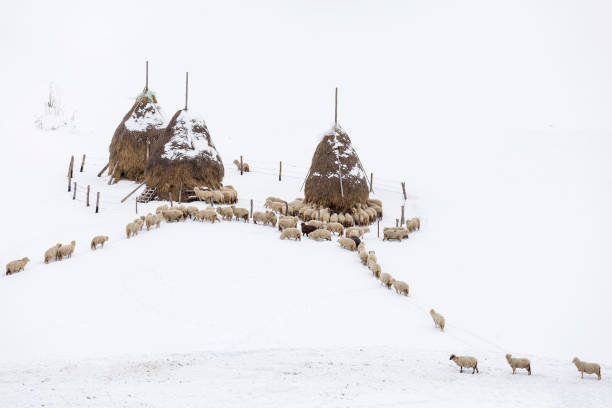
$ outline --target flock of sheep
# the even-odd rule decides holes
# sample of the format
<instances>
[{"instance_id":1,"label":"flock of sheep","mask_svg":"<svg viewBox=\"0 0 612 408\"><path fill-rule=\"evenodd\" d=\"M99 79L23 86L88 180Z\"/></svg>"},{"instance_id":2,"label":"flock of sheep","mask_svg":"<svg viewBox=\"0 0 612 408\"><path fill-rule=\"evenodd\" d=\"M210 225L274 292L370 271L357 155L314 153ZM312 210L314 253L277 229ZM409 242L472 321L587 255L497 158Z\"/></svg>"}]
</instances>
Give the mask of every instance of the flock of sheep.
<instances>
[{"instance_id":1,"label":"flock of sheep","mask_svg":"<svg viewBox=\"0 0 612 408\"><path fill-rule=\"evenodd\" d=\"M314 240L332 240L332 235L337 235L339 245L350 251L357 251L361 261L383 285L389 289L393 287L399 295L409 296L409 285L405 282L395 279L388 273L383 273L374 250L368 252L362 239L364 234L370 232L369 227L364 227L382 216L382 201L369 199L366 205L358 205L349 212L341 214L332 212L326 208L317 207L304 203L303 199L299 198L289 203L277 197L267 197L264 207L271 210L253 212L252 219L254 224L259 223L276 227L281 232L280 239L289 239L300 240L304 236ZM169 222L183 221L188 218L198 221L220 222L219 217L229 221L234 219L249 222L249 210L234 205L213 207L213 203L222 204L235 204L238 198L236 190L231 186L225 186L218 190L203 190L196 187L194 190L198 200L207 201L212 204L203 209L193 206L178 205L170 207L163 205L156 208L155 214L150 213L135 219L126 225L126 237L130 238L136 235L146 226L147 231L154 226L159 228L162 220ZM383 240L408 238L408 234L420 229L420 218L406 220L406 227L385 227ZM63 245L59 243L44 252L44 262L59 261L72 256L76 244L74 240L69 244ZM474 357L451 354L450 358L463 372L463 368L472 368L472 373L478 372L478 360ZM584 362L575 357L572 361L584 378L584 373L596 375L601 380L601 370L599 364ZM525 369L531 376L531 362L525 358L513 358L511 354L506 354L506 359L514 374L517 369ZM6 275L22 271L31 259L24 257L6 264ZM444 316L431 309L430 314L436 328L443 331L446 323ZM90 249L95 250L109 240L108 236L101 235L93 237ZM244 171L249 171L248 164L243 163ZM300 230L296 227L301 219Z\"/></svg>"}]
</instances>

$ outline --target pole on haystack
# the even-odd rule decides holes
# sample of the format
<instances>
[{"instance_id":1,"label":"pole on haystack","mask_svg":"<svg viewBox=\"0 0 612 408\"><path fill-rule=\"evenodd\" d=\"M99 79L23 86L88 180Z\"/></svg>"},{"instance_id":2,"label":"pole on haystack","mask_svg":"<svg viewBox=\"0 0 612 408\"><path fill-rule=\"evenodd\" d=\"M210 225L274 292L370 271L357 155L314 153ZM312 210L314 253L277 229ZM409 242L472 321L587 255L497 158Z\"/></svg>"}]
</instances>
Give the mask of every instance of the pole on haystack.
<instances>
[{"instance_id":1,"label":"pole on haystack","mask_svg":"<svg viewBox=\"0 0 612 408\"><path fill-rule=\"evenodd\" d=\"M145 92L149 91L148 90L148 84L149 74L148 65L148 61L146 61L146 77L145 88Z\"/></svg>"},{"instance_id":2,"label":"pole on haystack","mask_svg":"<svg viewBox=\"0 0 612 408\"><path fill-rule=\"evenodd\" d=\"M147 139L147 143L146 156L146 161L150 160L149 159L150 153L150 141L151 140Z\"/></svg>"},{"instance_id":3,"label":"pole on haystack","mask_svg":"<svg viewBox=\"0 0 612 408\"><path fill-rule=\"evenodd\" d=\"M335 117L334 121L335 127L337 127L338 121L337 119L338 115L338 89L336 86L335 91Z\"/></svg>"},{"instance_id":4,"label":"pole on haystack","mask_svg":"<svg viewBox=\"0 0 612 408\"><path fill-rule=\"evenodd\" d=\"M185 99L185 110L189 109L188 108L188 72L186 72L186 82Z\"/></svg>"}]
</instances>

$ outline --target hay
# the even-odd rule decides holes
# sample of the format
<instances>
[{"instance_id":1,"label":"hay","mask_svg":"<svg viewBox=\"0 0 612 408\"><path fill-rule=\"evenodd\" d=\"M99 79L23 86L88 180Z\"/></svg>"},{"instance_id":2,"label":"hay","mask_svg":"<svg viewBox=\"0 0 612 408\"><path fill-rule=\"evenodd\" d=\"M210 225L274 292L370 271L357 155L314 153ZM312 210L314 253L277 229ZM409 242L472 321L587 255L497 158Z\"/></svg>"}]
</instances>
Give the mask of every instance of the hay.
<instances>
[{"instance_id":1,"label":"hay","mask_svg":"<svg viewBox=\"0 0 612 408\"><path fill-rule=\"evenodd\" d=\"M159 198L168 200L170 191L174 200L178 200L181 183L183 191L191 190L195 187L208 187L212 189L220 188L224 175L224 167L213 143L206 125L202 119L184 110L179 110L172 118L162 136L152 145L151 156L146 166L145 177L147 185L157 187ZM187 195L183 193L182 200L187 201Z\"/></svg>"},{"instance_id":2,"label":"hay","mask_svg":"<svg viewBox=\"0 0 612 408\"><path fill-rule=\"evenodd\" d=\"M109 166L110 172L114 167L115 163L119 163L114 175L115 180L126 179L140 182L144 180L144 173L146 162L147 140L152 144L163 134L164 120L157 103L155 95L149 91L143 91L130 110L125 116L115 131L109 150L110 151Z\"/></svg>"},{"instance_id":3,"label":"hay","mask_svg":"<svg viewBox=\"0 0 612 408\"><path fill-rule=\"evenodd\" d=\"M314 153L311 166L305 184L305 202L327 207L336 212L351 210L357 203L365 204L369 194L368 182L363 172L356 152L347 133L338 126L336 126L322 138Z\"/></svg>"}]
</instances>

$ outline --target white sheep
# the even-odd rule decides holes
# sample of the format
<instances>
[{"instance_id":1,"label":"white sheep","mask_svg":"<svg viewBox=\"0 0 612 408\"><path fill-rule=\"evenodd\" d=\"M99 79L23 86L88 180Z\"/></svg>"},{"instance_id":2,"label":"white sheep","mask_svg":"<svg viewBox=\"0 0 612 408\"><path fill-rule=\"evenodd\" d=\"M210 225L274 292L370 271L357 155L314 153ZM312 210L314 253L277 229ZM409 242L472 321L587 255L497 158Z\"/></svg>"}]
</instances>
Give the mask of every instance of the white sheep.
<instances>
[{"instance_id":1,"label":"white sheep","mask_svg":"<svg viewBox=\"0 0 612 408\"><path fill-rule=\"evenodd\" d=\"M464 367L468 368L472 368L473 370L472 374L474 374L474 372L479 372L477 365L478 363L477 359L473 357L469 356L457 356L453 354L452 353L449 360L451 360L455 362L460 368L460 372L462 372L463 368Z\"/></svg>"},{"instance_id":2,"label":"white sheep","mask_svg":"<svg viewBox=\"0 0 612 408\"><path fill-rule=\"evenodd\" d=\"M162 205L156 208L156 213L161 213L161 212L169 209L168 205Z\"/></svg>"},{"instance_id":3,"label":"white sheep","mask_svg":"<svg viewBox=\"0 0 612 408\"><path fill-rule=\"evenodd\" d=\"M401 242L403 238L408 238L408 230L402 227L386 227L383 231L383 241L393 239L399 240Z\"/></svg>"},{"instance_id":4,"label":"white sheep","mask_svg":"<svg viewBox=\"0 0 612 408\"><path fill-rule=\"evenodd\" d=\"M326 229L338 235L339 236L343 236L344 234L344 228L341 223L335 222L330 222L325 225L325 229Z\"/></svg>"},{"instance_id":5,"label":"white sheep","mask_svg":"<svg viewBox=\"0 0 612 408\"><path fill-rule=\"evenodd\" d=\"M297 219L293 217L281 217L278 221L278 227L279 231L281 231L287 228L296 228L297 226Z\"/></svg>"},{"instance_id":6,"label":"white sheep","mask_svg":"<svg viewBox=\"0 0 612 408\"><path fill-rule=\"evenodd\" d=\"M231 221L233 217L233 211L231 207L217 207L217 213L222 216L223 219Z\"/></svg>"},{"instance_id":7,"label":"white sheep","mask_svg":"<svg viewBox=\"0 0 612 408\"><path fill-rule=\"evenodd\" d=\"M249 221L249 210L244 208L240 208L233 206L231 206L234 215L236 219L236 220L241 219L248 223Z\"/></svg>"},{"instance_id":8,"label":"white sheep","mask_svg":"<svg viewBox=\"0 0 612 408\"><path fill-rule=\"evenodd\" d=\"M433 309L430 309L430 314L434 322L436 328L440 328L442 332L443 331L445 326L445 319L442 315L438 313Z\"/></svg>"},{"instance_id":9,"label":"white sheep","mask_svg":"<svg viewBox=\"0 0 612 408\"><path fill-rule=\"evenodd\" d=\"M22 258L22 259L9 262L6 266L6 275L9 275L20 271L25 269L26 264L31 260L27 257Z\"/></svg>"},{"instance_id":10,"label":"white sheep","mask_svg":"<svg viewBox=\"0 0 612 408\"><path fill-rule=\"evenodd\" d=\"M307 222L307 225L313 226L319 229L323 228L323 222L322 222L318 220L311 220Z\"/></svg>"},{"instance_id":11,"label":"white sheep","mask_svg":"<svg viewBox=\"0 0 612 408\"><path fill-rule=\"evenodd\" d=\"M601 372L600 365L596 363L590 363L581 361L578 357L574 357L572 361L581 373L581 377L584 378L584 373L591 374L596 374L599 380L601 380Z\"/></svg>"},{"instance_id":12,"label":"white sheep","mask_svg":"<svg viewBox=\"0 0 612 408\"><path fill-rule=\"evenodd\" d=\"M208 190L202 190L197 187L194 187L194 191L198 200L207 202L211 200L212 196L212 191ZM166 209L168 209L167 207L166 205Z\"/></svg>"},{"instance_id":13,"label":"white sheep","mask_svg":"<svg viewBox=\"0 0 612 408\"><path fill-rule=\"evenodd\" d=\"M327 240L331 241L331 231L324 229L318 229L308 234L308 237L312 239L319 240Z\"/></svg>"},{"instance_id":14,"label":"white sheep","mask_svg":"<svg viewBox=\"0 0 612 408\"><path fill-rule=\"evenodd\" d=\"M58 256L58 251L62 244L60 243L59 243L54 246L50 248L45 252L44 257L44 262L46 265L49 261L53 260L57 260Z\"/></svg>"},{"instance_id":15,"label":"white sheep","mask_svg":"<svg viewBox=\"0 0 612 408\"><path fill-rule=\"evenodd\" d=\"M393 287L396 291L396 293L407 296L409 295L409 285L406 283L402 281L396 280L394 280L393 285Z\"/></svg>"},{"instance_id":16,"label":"white sheep","mask_svg":"<svg viewBox=\"0 0 612 408\"><path fill-rule=\"evenodd\" d=\"M517 368L525 369L528 371L528 375L531 375L531 371L530 360L526 358L513 358L511 354L506 354L506 359L512 369L512 372L514 375Z\"/></svg>"},{"instance_id":17,"label":"white sheep","mask_svg":"<svg viewBox=\"0 0 612 408\"><path fill-rule=\"evenodd\" d=\"M238 160L234 160L233 163L234 164L235 164L239 171L241 170L245 172L250 172L250 168L249 164L243 161L242 163L242 167L241 169L241 164Z\"/></svg>"},{"instance_id":18,"label":"white sheep","mask_svg":"<svg viewBox=\"0 0 612 408\"><path fill-rule=\"evenodd\" d=\"M289 239L300 240L301 242L301 232L299 229L295 228L287 228L281 233L280 238L281 240L285 239Z\"/></svg>"},{"instance_id":19,"label":"white sheep","mask_svg":"<svg viewBox=\"0 0 612 408\"><path fill-rule=\"evenodd\" d=\"M363 265L367 265L367 260L368 254L364 247L360 248L358 248L358 250L361 262Z\"/></svg>"},{"instance_id":20,"label":"white sheep","mask_svg":"<svg viewBox=\"0 0 612 408\"><path fill-rule=\"evenodd\" d=\"M383 285L390 289L393 284L394 280L395 281L390 274L386 273L382 273L381 275L380 273L379 279Z\"/></svg>"},{"instance_id":21,"label":"white sheep","mask_svg":"<svg viewBox=\"0 0 612 408\"><path fill-rule=\"evenodd\" d=\"M103 247L105 242L108 241L109 237L107 236L100 235L94 237L91 242L91 249L94 250L96 249L98 245L102 246Z\"/></svg>"},{"instance_id":22,"label":"white sheep","mask_svg":"<svg viewBox=\"0 0 612 408\"><path fill-rule=\"evenodd\" d=\"M132 236L137 235L139 230L139 225L137 224L138 223L132 222L126 225L126 234L128 239Z\"/></svg>"},{"instance_id":23,"label":"white sheep","mask_svg":"<svg viewBox=\"0 0 612 408\"><path fill-rule=\"evenodd\" d=\"M376 263L377 261L377 257L375 253L375 251L369 251L367 257L367 262L365 263L369 264L372 262Z\"/></svg>"},{"instance_id":24,"label":"white sheep","mask_svg":"<svg viewBox=\"0 0 612 408\"><path fill-rule=\"evenodd\" d=\"M76 244L74 240L68 245L62 245L58 250L58 259L60 260L66 257L70 259L74 251L75 247Z\"/></svg>"},{"instance_id":25,"label":"white sheep","mask_svg":"<svg viewBox=\"0 0 612 408\"><path fill-rule=\"evenodd\" d=\"M159 228L161 221L164 217L160 214L150 214L149 212L145 218L145 222L147 230L149 230L151 226L155 225Z\"/></svg>"},{"instance_id":26,"label":"white sheep","mask_svg":"<svg viewBox=\"0 0 612 408\"><path fill-rule=\"evenodd\" d=\"M183 212L179 210L175 209L171 209L163 211L162 212L163 218L168 222L177 221L177 222L184 219Z\"/></svg>"},{"instance_id":27,"label":"white sheep","mask_svg":"<svg viewBox=\"0 0 612 408\"><path fill-rule=\"evenodd\" d=\"M356 245L355 241L349 238L342 237L338 239L338 242L342 247L351 251L355 251L356 249Z\"/></svg>"}]
</instances>

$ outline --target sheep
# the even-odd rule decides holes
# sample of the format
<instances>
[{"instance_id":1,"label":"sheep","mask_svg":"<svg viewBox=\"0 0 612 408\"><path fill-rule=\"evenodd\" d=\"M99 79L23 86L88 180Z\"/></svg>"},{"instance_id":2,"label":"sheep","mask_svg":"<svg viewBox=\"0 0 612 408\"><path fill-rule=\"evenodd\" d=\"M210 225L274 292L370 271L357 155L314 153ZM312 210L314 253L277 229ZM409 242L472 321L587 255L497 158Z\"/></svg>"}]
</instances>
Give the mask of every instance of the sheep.
<instances>
[{"instance_id":1,"label":"sheep","mask_svg":"<svg viewBox=\"0 0 612 408\"><path fill-rule=\"evenodd\" d=\"M161 213L161 212L169 209L168 205L162 205L156 208L156 213Z\"/></svg>"},{"instance_id":2,"label":"sheep","mask_svg":"<svg viewBox=\"0 0 612 408\"><path fill-rule=\"evenodd\" d=\"M337 213L333 213L330 217L330 221L328 222L333 223L338 223L338 215Z\"/></svg>"},{"instance_id":3,"label":"sheep","mask_svg":"<svg viewBox=\"0 0 612 408\"><path fill-rule=\"evenodd\" d=\"M322 212L321 211L320 220L325 223L329 223L330 221L330 214L326 211Z\"/></svg>"},{"instance_id":4,"label":"sheep","mask_svg":"<svg viewBox=\"0 0 612 408\"><path fill-rule=\"evenodd\" d=\"M267 202L265 203L272 202L277 202L282 203L285 201L282 199L277 197L271 196L269 197L267 197L265 201Z\"/></svg>"},{"instance_id":5,"label":"sheep","mask_svg":"<svg viewBox=\"0 0 612 408\"><path fill-rule=\"evenodd\" d=\"M44 257L44 262L46 265L49 261L53 260L56 260L58 256L58 250L61 246L63 244L59 243L54 246L50 248L45 252Z\"/></svg>"},{"instance_id":6,"label":"sheep","mask_svg":"<svg viewBox=\"0 0 612 408\"><path fill-rule=\"evenodd\" d=\"M25 269L26 264L31 260L27 257L22 258L22 259L9 262L6 266L6 275L9 275L20 271Z\"/></svg>"},{"instance_id":7,"label":"sheep","mask_svg":"<svg viewBox=\"0 0 612 408\"><path fill-rule=\"evenodd\" d=\"M242 164L242 169L240 161L234 159L233 164L235 164L239 171L250 172L250 168L249 164L243 161Z\"/></svg>"},{"instance_id":8,"label":"sheep","mask_svg":"<svg viewBox=\"0 0 612 408\"><path fill-rule=\"evenodd\" d=\"M317 229L309 234L308 237L312 239L319 240L327 240L331 241L331 232L327 230L323 229Z\"/></svg>"},{"instance_id":9,"label":"sheep","mask_svg":"<svg viewBox=\"0 0 612 408\"><path fill-rule=\"evenodd\" d=\"M601 372L600 365L596 363L590 363L581 361L578 357L574 357L572 361L581 373L581 378L584 378L584 373L591 374L596 374L599 380L601 380Z\"/></svg>"},{"instance_id":10,"label":"sheep","mask_svg":"<svg viewBox=\"0 0 612 408\"><path fill-rule=\"evenodd\" d=\"M403 238L408 238L408 231L406 228L400 227L386 227L383 231L383 241L393 239L399 240L401 242Z\"/></svg>"},{"instance_id":11,"label":"sheep","mask_svg":"<svg viewBox=\"0 0 612 408\"><path fill-rule=\"evenodd\" d=\"M363 249L358 249L361 262L363 265L367 265L367 260L368 254L364 247Z\"/></svg>"},{"instance_id":12,"label":"sheep","mask_svg":"<svg viewBox=\"0 0 612 408\"><path fill-rule=\"evenodd\" d=\"M519 368L525 369L528 371L528 375L531 375L531 368L529 359L525 358L513 358L511 354L506 354L506 359L512 369L512 373L515 374L516 369Z\"/></svg>"},{"instance_id":13,"label":"sheep","mask_svg":"<svg viewBox=\"0 0 612 408\"><path fill-rule=\"evenodd\" d=\"M390 289L394 282L395 281L390 274L386 273L382 273L381 275L380 273L379 279L383 285Z\"/></svg>"},{"instance_id":14,"label":"sheep","mask_svg":"<svg viewBox=\"0 0 612 408\"><path fill-rule=\"evenodd\" d=\"M75 247L76 244L74 240L68 245L62 245L58 250L58 259L60 260L64 258L64 257L71 258L72 255L74 251Z\"/></svg>"},{"instance_id":15,"label":"sheep","mask_svg":"<svg viewBox=\"0 0 612 408\"><path fill-rule=\"evenodd\" d=\"M268 217L266 213L257 211L253 213L253 223L256 224L259 222L265 224Z\"/></svg>"},{"instance_id":16,"label":"sheep","mask_svg":"<svg viewBox=\"0 0 612 408\"><path fill-rule=\"evenodd\" d=\"M212 191L208 190L202 190L197 187L194 187L194 191L198 200L203 201L210 201L212 196Z\"/></svg>"},{"instance_id":17,"label":"sheep","mask_svg":"<svg viewBox=\"0 0 612 408\"><path fill-rule=\"evenodd\" d=\"M137 223L133 222L132 222L126 225L126 233L128 240L131 236L136 235L137 235L139 230L139 226Z\"/></svg>"},{"instance_id":18,"label":"sheep","mask_svg":"<svg viewBox=\"0 0 612 408\"><path fill-rule=\"evenodd\" d=\"M420 220L417 216L416 218L413 218L406 221L406 227L410 233L416 230L420 230Z\"/></svg>"},{"instance_id":19,"label":"sheep","mask_svg":"<svg viewBox=\"0 0 612 408\"><path fill-rule=\"evenodd\" d=\"M356 247L358 248L361 243L361 240L358 238L354 237L350 237L350 239L352 239L355 243Z\"/></svg>"},{"instance_id":20,"label":"sheep","mask_svg":"<svg viewBox=\"0 0 612 408\"><path fill-rule=\"evenodd\" d=\"M478 363L477 359L473 357L469 356L456 356L455 354L451 354L449 360L451 360L455 362L460 368L460 372L462 373L463 367L470 368L474 369L473 370L472 374L474 374L474 372L479 372L477 365Z\"/></svg>"},{"instance_id":21,"label":"sheep","mask_svg":"<svg viewBox=\"0 0 612 408\"><path fill-rule=\"evenodd\" d=\"M343 224L345 227L349 227L354 226L354 221L352 216L348 213L347 212L344 216L344 220Z\"/></svg>"},{"instance_id":22,"label":"sheep","mask_svg":"<svg viewBox=\"0 0 612 408\"><path fill-rule=\"evenodd\" d=\"M94 250L96 249L98 245L102 245L100 246L103 247L105 242L108 241L109 237L107 236L100 235L94 237L91 242L91 249Z\"/></svg>"},{"instance_id":23,"label":"sheep","mask_svg":"<svg viewBox=\"0 0 612 408\"><path fill-rule=\"evenodd\" d=\"M232 205L231 208L236 219L236 220L241 219L248 223L249 221L249 210L244 208L239 208Z\"/></svg>"},{"instance_id":24,"label":"sheep","mask_svg":"<svg viewBox=\"0 0 612 408\"><path fill-rule=\"evenodd\" d=\"M442 332L443 331L445 326L445 319L442 315L438 313L433 309L430 309L430 314L434 322L436 328L440 328Z\"/></svg>"},{"instance_id":25,"label":"sheep","mask_svg":"<svg viewBox=\"0 0 612 408\"><path fill-rule=\"evenodd\" d=\"M317 229L315 226L309 225L303 222L302 221L301 226L302 235L304 235L308 236L309 234Z\"/></svg>"},{"instance_id":26,"label":"sheep","mask_svg":"<svg viewBox=\"0 0 612 408\"><path fill-rule=\"evenodd\" d=\"M377 257L375 253L375 251L369 251L367 257L367 264L368 264L372 263L370 262L377 263Z\"/></svg>"},{"instance_id":27,"label":"sheep","mask_svg":"<svg viewBox=\"0 0 612 408\"><path fill-rule=\"evenodd\" d=\"M368 263L368 267L371 271L374 274L372 275L378 279L379 278L380 278L382 270L380 265L378 263L374 262L370 263Z\"/></svg>"},{"instance_id":28,"label":"sheep","mask_svg":"<svg viewBox=\"0 0 612 408\"><path fill-rule=\"evenodd\" d=\"M378 206L382 208L382 206L383 206L381 201L376 199L370 199L372 198L368 199L367 198L366 203L369 205L374 205Z\"/></svg>"},{"instance_id":29,"label":"sheep","mask_svg":"<svg viewBox=\"0 0 612 408\"><path fill-rule=\"evenodd\" d=\"M396 291L396 293L401 294L407 296L409 295L409 285L406 283L402 281L396 280L394 280L393 285L393 287Z\"/></svg>"},{"instance_id":30,"label":"sheep","mask_svg":"<svg viewBox=\"0 0 612 408\"><path fill-rule=\"evenodd\" d=\"M331 232L335 233L339 236L343 236L344 234L344 228L341 223L335 222L331 222L327 224L326 223L325 229L329 230Z\"/></svg>"},{"instance_id":31,"label":"sheep","mask_svg":"<svg viewBox=\"0 0 612 408\"><path fill-rule=\"evenodd\" d=\"M359 227L348 227L350 228L346 228L345 235L347 237L353 237L353 236L361 238L363 236L363 232L361 228Z\"/></svg>"},{"instance_id":32,"label":"sheep","mask_svg":"<svg viewBox=\"0 0 612 408\"><path fill-rule=\"evenodd\" d=\"M342 247L351 251L355 251L357 246L353 240L349 238L342 237L338 239L338 242Z\"/></svg>"},{"instance_id":33,"label":"sheep","mask_svg":"<svg viewBox=\"0 0 612 408\"><path fill-rule=\"evenodd\" d=\"M215 202L216 203L221 204L225 203L225 199L224 194L220 191L212 191L212 195L211 200Z\"/></svg>"},{"instance_id":34,"label":"sheep","mask_svg":"<svg viewBox=\"0 0 612 408\"><path fill-rule=\"evenodd\" d=\"M217 207L217 213L222 216L223 219L231 221L233 217L233 211L231 207Z\"/></svg>"},{"instance_id":35,"label":"sheep","mask_svg":"<svg viewBox=\"0 0 612 408\"><path fill-rule=\"evenodd\" d=\"M205 209L198 211L198 212L196 216L197 219L202 221L204 220L211 221L213 224L215 221L220 222L214 209Z\"/></svg>"},{"instance_id":36,"label":"sheep","mask_svg":"<svg viewBox=\"0 0 612 408\"><path fill-rule=\"evenodd\" d=\"M223 201L226 203L235 203L235 198L237 198L237 194L234 191L230 190L223 189L220 191L223 195Z\"/></svg>"},{"instance_id":37,"label":"sheep","mask_svg":"<svg viewBox=\"0 0 612 408\"><path fill-rule=\"evenodd\" d=\"M343 224L341 225L345 226L345 218L344 214L340 213L339 215L338 213L338 223Z\"/></svg>"},{"instance_id":38,"label":"sheep","mask_svg":"<svg viewBox=\"0 0 612 408\"><path fill-rule=\"evenodd\" d=\"M198 207L194 206L188 206L187 209L187 214L189 218L193 219L195 215L199 210Z\"/></svg>"},{"instance_id":39,"label":"sheep","mask_svg":"<svg viewBox=\"0 0 612 408\"><path fill-rule=\"evenodd\" d=\"M300 240L301 242L301 235L300 231L296 228L287 228L281 233L280 238L281 240L285 239L289 239Z\"/></svg>"},{"instance_id":40,"label":"sheep","mask_svg":"<svg viewBox=\"0 0 612 408\"><path fill-rule=\"evenodd\" d=\"M267 208L269 208L274 211L280 213L284 213L286 208L284 203L276 202L266 202Z\"/></svg>"},{"instance_id":41,"label":"sheep","mask_svg":"<svg viewBox=\"0 0 612 408\"><path fill-rule=\"evenodd\" d=\"M187 207L181 204L177 206L176 205L175 209L178 210L182 212L184 218L188 216L189 212L188 213Z\"/></svg>"},{"instance_id":42,"label":"sheep","mask_svg":"<svg viewBox=\"0 0 612 408\"><path fill-rule=\"evenodd\" d=\"M286 228L296 228L297 226L297 221L296 219L292 217L288 217L284 218L281 217L278 222L278 227L279 231L281 231Z\"/></svg>"},{"instance_id":43,"label":"sheep","mask_svg":"<svg viewBox=\"0 0 612 408\"><path fill-rule=\"evenodd\" d=\"M144 225L144 221L142 219L138 218L133 221L133 222L137 224L139 228L139 231L142 231Z\"/></svg>"},{"instance_id":44,"label":"sheep","mask_svg":"<svg viewBox=\"0 0 612 408\"><path fill-rule=\"evenodd\" d=\"M321 221L315 220L311 220L307 222L307 225L313 226L319 229L323 228L323 223Z\"/></svg>"},{"instance_id":45,"label":"sheep","mask_svg":"<svg viewBox=\"0 0 612 408\"><path fill-rule=\"evenodd\" d=\"M174 209L170 209L162 212L163 218L168 222L183 220L184 219L183 212L179 210Z\"/></svg>"},{"instance_id":46,"label":"sheep","mask_svg":"<svg viewBox=\"0 0 612 408\"><path fill-rule=\"evenodd\" d=\"M145 222L147 230L148 231L149 230L151 226L155 225L159 228L161 221L164 217L160 214L150 214L149 212L145 218Z\"/></svg>"}]
</instances>

